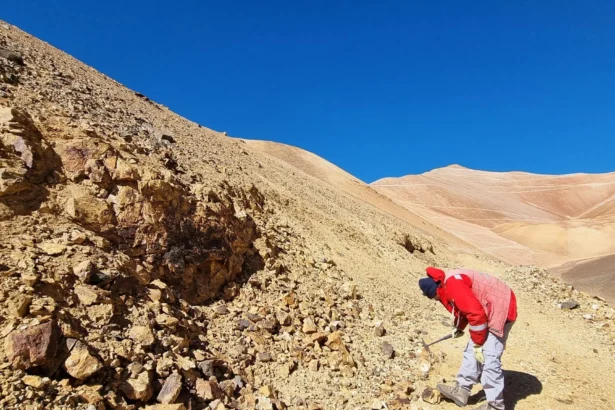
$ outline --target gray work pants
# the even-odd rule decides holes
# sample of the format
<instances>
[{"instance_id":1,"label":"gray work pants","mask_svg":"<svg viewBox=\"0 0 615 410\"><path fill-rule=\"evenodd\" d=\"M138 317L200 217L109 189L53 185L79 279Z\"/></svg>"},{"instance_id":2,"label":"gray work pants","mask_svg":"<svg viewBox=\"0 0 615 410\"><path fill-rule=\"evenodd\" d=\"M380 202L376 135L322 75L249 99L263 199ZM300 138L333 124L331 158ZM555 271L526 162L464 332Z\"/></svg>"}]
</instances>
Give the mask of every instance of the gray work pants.
<instances>
[{"instance_id":1,"label":"gray work pants","mask_svg":"<svg viewBox=\"0 0 615 410\"><path fill-rule=\"evenodd\" d=\"M457 377L457 381L460 386L470 391L474 385L480 381L485 393L488 403L493 407L499 410L505 410L503 395L504 385L504 376L501 365L501 358L505 348L507 337L514 322L510 322L505 325L503 337L500 338L489 332L488 337L483 347L483 353L485 362L482 366L476 359L474 355L473 344L472 340L469 341L463 355L463 361Z\"/></svg>"}]
</instances>

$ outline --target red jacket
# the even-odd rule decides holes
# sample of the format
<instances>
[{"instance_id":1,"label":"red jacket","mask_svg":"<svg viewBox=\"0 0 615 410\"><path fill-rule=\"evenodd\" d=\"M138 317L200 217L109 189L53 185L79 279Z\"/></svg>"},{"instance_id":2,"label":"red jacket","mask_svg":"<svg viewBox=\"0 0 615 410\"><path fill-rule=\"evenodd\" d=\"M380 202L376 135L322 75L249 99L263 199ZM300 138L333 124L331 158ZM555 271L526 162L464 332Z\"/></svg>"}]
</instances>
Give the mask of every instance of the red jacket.
<instances>
[{"instance_id":1,"label":"red jacket","mask_svg":"<svg viewBox=\"0 0 615 410\"><path fill-rule=\"evenodd\" d=\"M469 323L470 327L470 334L474 344L483 345L487 338L489 332L502 337L505 322L517 320L516 297L510 288L493 276L469 270L457 270L446 272L429 266L426 273L439 284L437 292L441 302L455 317L455 326L463 331Z\"/></svg>"}]
</instances>

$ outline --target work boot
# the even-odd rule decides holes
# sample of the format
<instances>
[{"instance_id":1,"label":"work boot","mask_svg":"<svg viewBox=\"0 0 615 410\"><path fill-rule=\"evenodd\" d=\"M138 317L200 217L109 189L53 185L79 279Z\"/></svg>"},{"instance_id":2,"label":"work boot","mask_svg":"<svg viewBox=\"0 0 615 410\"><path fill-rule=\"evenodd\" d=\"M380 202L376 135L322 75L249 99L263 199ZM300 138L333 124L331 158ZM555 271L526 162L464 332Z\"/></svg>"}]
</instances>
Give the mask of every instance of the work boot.
<instances>
[{"instance_id":1,"label":"work boot","mask_svg":"<svg viewBox=\"0 0 615 410\"><path fill-rule=\"evenodd\" d=\"M479 407L478 407L473 410L498 410L497 408L492 406L488 403L485 403Z\"/></svg>"},{"instance_id":2,"label":"work boot","mask_svg":"<svg viewBox=\"0 0 615 410\"><path fill-rule=\"evenodd\" d=\"M460 407L466 406L470 395L470 391L462 387L457 384L455 386L451 386L443 384L438 384L436 388L438 389L443 396L453 401Z\"/></svg>"}]
</instances>

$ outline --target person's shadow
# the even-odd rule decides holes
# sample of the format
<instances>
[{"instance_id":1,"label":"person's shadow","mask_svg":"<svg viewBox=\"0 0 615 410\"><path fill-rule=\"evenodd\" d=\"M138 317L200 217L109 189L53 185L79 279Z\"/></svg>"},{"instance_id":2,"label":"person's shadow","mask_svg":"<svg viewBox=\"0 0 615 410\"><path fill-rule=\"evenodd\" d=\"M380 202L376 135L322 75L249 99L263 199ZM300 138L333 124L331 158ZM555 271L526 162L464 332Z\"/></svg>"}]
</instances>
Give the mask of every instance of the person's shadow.
<instances>
[{"instance_id":1,"label":"person's shadow","mask_svg":"<svg viewBox=\"0 0 615 410\"><path fill-rule=\"evenodd\" d=\"M518 402L532 395L540 394L542 391L542 383L533 375L521 372L508 370L504 370L505 383L504 396L505 404L507 409L515 409ZM485 394L483 389L471 397L468 404L475 404L485 400Z\"/></svg>"}]
</instances>

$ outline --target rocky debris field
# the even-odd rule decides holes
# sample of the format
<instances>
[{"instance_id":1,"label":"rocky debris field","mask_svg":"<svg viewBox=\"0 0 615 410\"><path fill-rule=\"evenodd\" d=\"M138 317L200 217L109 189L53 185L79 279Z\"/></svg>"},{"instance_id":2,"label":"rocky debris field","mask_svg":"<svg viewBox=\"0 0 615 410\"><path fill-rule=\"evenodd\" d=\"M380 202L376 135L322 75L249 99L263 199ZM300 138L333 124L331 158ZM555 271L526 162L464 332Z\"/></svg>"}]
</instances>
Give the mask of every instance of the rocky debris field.
<instances>
[{"instance_id":1,"label":"rocky debris field","mask_svg":"<svg viewBox=\"0 0 615 410\"><path fill-rule=\"evenodd\" d=\"M10 25L0 22L0 349L0 407L8 409L215 409L430 409L440 398L428 387L439 381L448 353L440 349L422 350L423 341L448 330L449 318L420 296L415 283L426 265L454 266L462 260L446 244L409 225L328 187L267 156L251 151L241 143L184 119ZM546 311L582 319L613 353L613 309L530 268L512 268L475 254L462 256L498 269L523 295L532 295Z\"/></svg>"},{"instance_id":2,"label":"rocky debris field","mask_svg":"<svg viewBox=\"0 0 615 410\"><path fill-rule=\"evenodd\" d=\"M227 140L212 144L208 172L192 172L177 156L172 131L148 120L152 111L183 125L182 120L138 93L131 92L12 27L3 24L0 39L0 164L1 290L0 325L4 345L0 375L0 404L5 408L48 408L127 409L147 406L160 409L237 408L281 409L291 406L314 409L324 405L343 407L379 396L365 387L373 373L366 364L370 359L362 355L357 331L384 336L384 325L375 322L373 307L362 298L351 278L330 259L314 255L303 238L252 183L230 184L230 167L240 168L221 151ZM396 379L388 378L383 387L403 403L414 393L413 380L434 358L426 357L423 364L404 368ZM324 378L345 393L279 391L278 380ZM199 125L189 124L191 131L207 135ZM386 360L393 359L393 351L379 354Z\"/></svg>"}]
</instances>

